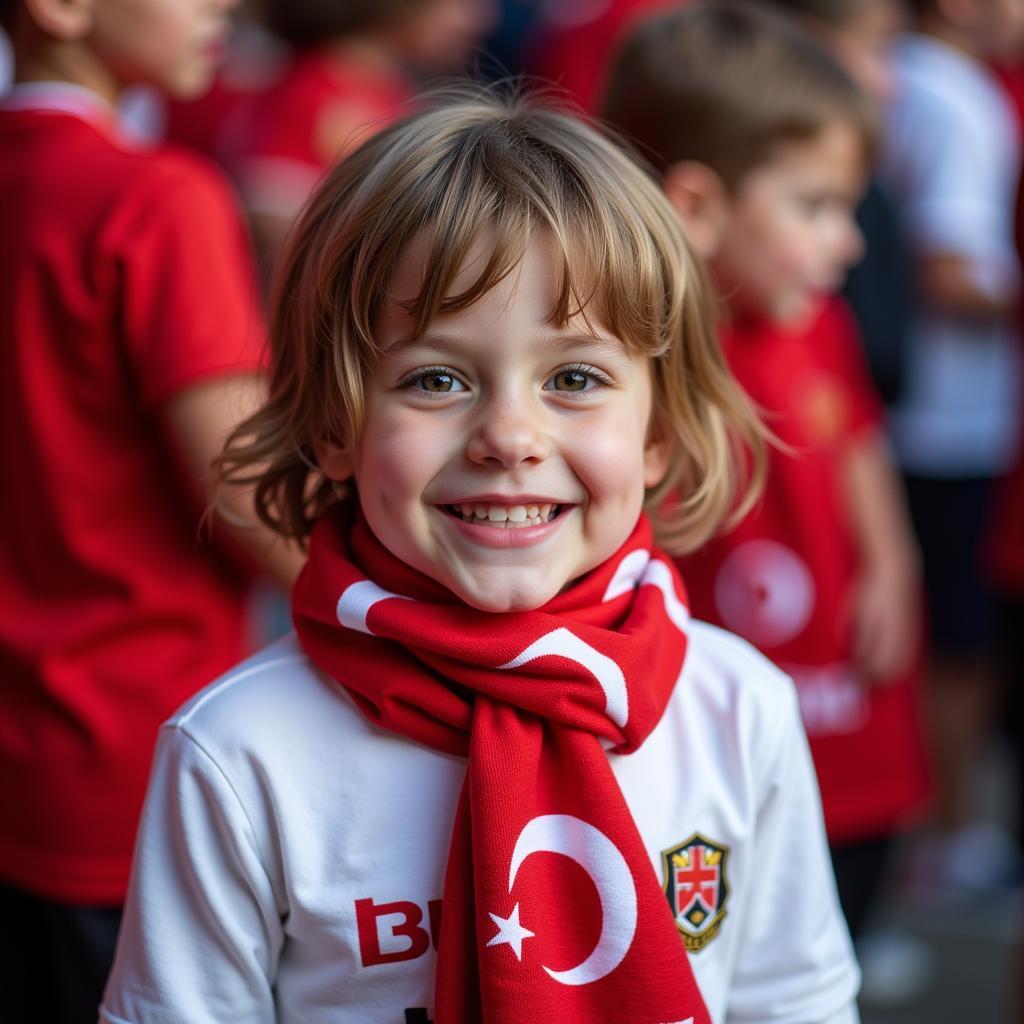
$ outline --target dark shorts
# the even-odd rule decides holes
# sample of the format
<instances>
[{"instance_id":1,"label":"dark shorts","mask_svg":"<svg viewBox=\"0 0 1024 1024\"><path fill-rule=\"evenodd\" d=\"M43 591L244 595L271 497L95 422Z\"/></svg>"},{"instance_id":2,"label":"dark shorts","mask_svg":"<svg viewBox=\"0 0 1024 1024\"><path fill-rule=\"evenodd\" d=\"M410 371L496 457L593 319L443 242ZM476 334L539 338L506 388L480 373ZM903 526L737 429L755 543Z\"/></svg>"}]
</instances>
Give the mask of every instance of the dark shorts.
<instances>
[{"instance_id":1,"label":"dark shorts","mask_svg":"<svg viewBox=\"0 0 1024 1024\"><path fill-rule=\"evenodd\" d=\"M830 851L841 907L852 937L856 941L861 934L883 884L893 843L892 835L887 834L867 839L838 845L830 844Z\"/></svg>"},{"instance_id":2,"label":"dark shorts","mask_svg":"<svg viewBox=\"0 0 1024 1024\"><path fill-rule=\"evenodd\" d=\"M954 479L926 478L909 475L904 478L910 512L922 555L932 646L939 655L973 658L991 651L996 635L997 603L993 590L986 580L982 560L982 547L988 518L992 481L987 478Z\"/></svg>"},{"instance_id":3,"label":"dark shorts","mask_svg":"<svg viewBox=\"0 0 1024 1024\"><path fill-rule=\"evenodd\" d=\"M121 913L120 908L71 906L52 902L0 883L0 1019L6 1024L95 1024L102 992L112 964Z\"/></svg>"}]
</instances>

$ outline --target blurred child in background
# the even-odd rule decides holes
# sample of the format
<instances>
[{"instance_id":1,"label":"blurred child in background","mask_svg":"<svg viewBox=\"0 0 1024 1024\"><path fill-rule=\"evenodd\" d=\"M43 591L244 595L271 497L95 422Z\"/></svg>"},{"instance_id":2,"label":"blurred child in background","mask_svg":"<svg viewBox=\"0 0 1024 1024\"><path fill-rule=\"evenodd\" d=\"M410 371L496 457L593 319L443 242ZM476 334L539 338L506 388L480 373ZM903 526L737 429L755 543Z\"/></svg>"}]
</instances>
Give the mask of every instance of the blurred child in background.
<instances>
[{"instance_id":1,"label":"blurred child in background","mask_svg":"<svg viewBox=\"0 0 1024 1024\"><path fill-rule=\"evenodd\" d=\"M496 11L492 0L335 0L264 0L266 28L292 48L292 57L281 77L252 99L237 118L229 144L236 151L227 153L250 215L259 254L268 270L293 220L324 171L375 130L379 130L408 109L421 76L452 73L472 55L475 45L491 26Z\"/></svg>"},{"instance_id":2,"label":"blurred child in background","mask_svg":"<svg viewBox=\"0 0 1024 1024\"><path fill-rule=\"evenodd\" d=\"M842 291L856 319L873 384L880 397L889 404L898 398L902 384L909 330L914 308L913 279L910 257L895 204L874 175L856 211L857 224L866 242L862 258L851 267ZM889 51L903 22L904 10L901 0L771 0L776 7L799 18L881 109L889 101L894 84Z\"/></svg>"},{"instance_id":3,"label":"blurred child in background","mask_svg":"<svg viewBox=\"0 0 1024 1024\"><path fill-rule=\"evenodd\" d=\"M863 248L852 214L865 186L877 136L871 105L847 74L791 20L747 4L699 3L648 21L629 38L612 72L605 115L655 157L668 196L698 249L709 259L723 304L721 338L732 368L785 446L772 454L766 494L756 511L680 563L692 588L694 613L740 633L794 676L819 777L841 900L853 935L858 935L879 881L893 830L924 797L927 779L913 694L919 643L917 559L882 431L879 406L862 364L855 328L846 307L832 295Z\"/></svg>"},{"instance_id":4,"label":"blurred child in background","mask_svg":"<svg viewBox=\"0 0 1024 1024\"><path fill-rule=\"evenodd\" d=\"M246 565L257 562L284 587L298 573L299 555L253 522L250 499L239 491L229 496L227 517L217 525L239 544L217 549L199 539L210 461L232 427L258 403L263 330L254 303L257 291L243 227L225 184L212 169L184 152L134 149L118 136L115 107L124 87L141 82L184 96L206 87L228 25L229 0L77 0L3 0L0 15L13 40L17 82L0 106L0 338L0 471L7 482L0 520L5 542L0 557L0 677L0 984L4 1022L94 1022L115 939L137 821L158 726L174 707L243 653Z\"/></svg>"},{"instance_id":5,"label":"blurred child in background","mask_svg":"<svg viewBox=\"0 0 1024 1024\"><path fill-rule=\"evenodd\" d=\"M896 83L890 108L884 179L899 204L914 258L920 305L911 332L906 387L890 418L892 438L906 479L911 510L922 551L931 625L931 693L938 775L937 838L920 852L916 880L939 892L998 883L1014 870L1018 855L1003 833L979 821L975 771L992 723L994 693L991 653L995 640L995 602L983 572L981 554L993 480L1011 466L1019 436L1020 374L1014 316L1020 296L1019 266L1013 239L1013 217L1020 158L1017 126L1005 96L983 61L1019 46L1024 20L1022 0L915 0L915 32L903 38L894 52Z\"/></svg>"}]
</instances>

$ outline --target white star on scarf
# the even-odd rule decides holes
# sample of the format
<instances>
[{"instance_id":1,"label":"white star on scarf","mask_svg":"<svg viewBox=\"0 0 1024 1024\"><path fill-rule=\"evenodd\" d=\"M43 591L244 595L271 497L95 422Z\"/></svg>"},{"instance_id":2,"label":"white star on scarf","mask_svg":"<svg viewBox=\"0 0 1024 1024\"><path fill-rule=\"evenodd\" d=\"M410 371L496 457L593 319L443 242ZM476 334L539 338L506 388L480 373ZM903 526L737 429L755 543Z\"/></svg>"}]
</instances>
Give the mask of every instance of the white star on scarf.
<instances>
[{"instance_id":1,"label":"white star on scarf","mask_svg":"<svg viewBox=\"0 0 1024 1024\"><path fill-rule=\"evenodd\" d=\"M489 912L492 920L499 930L495 936L487 943L488 947L507 943L514 951L520 962L522 958L522 943L525 938L534 937L535 933L521 925L519 917L520 906L517 902L510 916L506 919Z\"/></svg>"}]
</instances>

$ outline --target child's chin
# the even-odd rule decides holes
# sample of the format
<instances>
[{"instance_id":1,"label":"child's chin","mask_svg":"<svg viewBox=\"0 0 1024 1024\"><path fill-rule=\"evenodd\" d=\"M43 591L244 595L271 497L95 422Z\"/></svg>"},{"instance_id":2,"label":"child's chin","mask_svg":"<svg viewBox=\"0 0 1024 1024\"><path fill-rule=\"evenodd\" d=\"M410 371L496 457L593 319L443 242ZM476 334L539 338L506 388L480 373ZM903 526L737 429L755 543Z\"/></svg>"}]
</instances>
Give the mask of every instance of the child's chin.
<instances>
[{"instance_id":1,"label":"child's chin","mask_svg":"<svg viewBox=\"0 0 1024 1024\"><path fill-rule=\"evenodd\" d=\"M558 594L561 588L557 585L543 584L532 585L519 583L510 585L507 581L480 581L467 585L456 585L451 588L456 595L469 606L488 613L513 613L530 611L541 607Z\"/></svg>"},{"instance_id":2,"label":"child's chin","mask_svg":"<svg viewBox=\"0 0 1024 1024\"><path fill-rule=\"evenodd\" d=\"M788 298L778 303L773 312L773 318L777 325L784 329L799 329L815 316L827 299L829 293L808 291Z\"/></svg>"}]
</instances>

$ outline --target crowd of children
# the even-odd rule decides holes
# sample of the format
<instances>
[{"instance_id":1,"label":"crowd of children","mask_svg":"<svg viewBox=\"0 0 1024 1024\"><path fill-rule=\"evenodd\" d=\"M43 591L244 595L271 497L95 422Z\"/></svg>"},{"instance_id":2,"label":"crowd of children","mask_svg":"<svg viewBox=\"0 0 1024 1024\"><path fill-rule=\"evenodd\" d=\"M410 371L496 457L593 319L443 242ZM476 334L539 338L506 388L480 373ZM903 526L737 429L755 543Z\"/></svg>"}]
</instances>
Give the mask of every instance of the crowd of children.
<instances>
[{"instance_id":1,"label":"crowd of children","mask_svg":"<svg viewBox=\"0 0 1024 1024\"><path fill-rule=\"evenodd\" d=\"M1024 767L1024 699L1018 691L1024 599L1024 403L1019 252L1024 3L1017 0L636 0L528 6L533 27L517 26L515 59L546 83L427 87L437 75L481 76L487 35L506 21L497 0L231 0L0 0L13 84L0 95L0 388L4 622L0 627L0 975L12 1024L255 1021L856 1023L861 954L902 832L920 825L909 869L918 885L947 893L1021 881L1020 844L979 814L979 762L1000 723ZM267 639L253 625L251 583L260 577L290 596L295 632L234 666ZM125 96L146 94L146 142L126 127Z\"/></svg>"}]
</instances>

